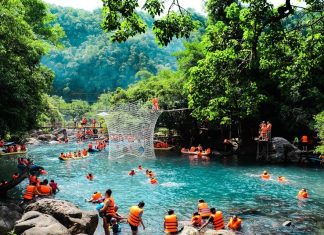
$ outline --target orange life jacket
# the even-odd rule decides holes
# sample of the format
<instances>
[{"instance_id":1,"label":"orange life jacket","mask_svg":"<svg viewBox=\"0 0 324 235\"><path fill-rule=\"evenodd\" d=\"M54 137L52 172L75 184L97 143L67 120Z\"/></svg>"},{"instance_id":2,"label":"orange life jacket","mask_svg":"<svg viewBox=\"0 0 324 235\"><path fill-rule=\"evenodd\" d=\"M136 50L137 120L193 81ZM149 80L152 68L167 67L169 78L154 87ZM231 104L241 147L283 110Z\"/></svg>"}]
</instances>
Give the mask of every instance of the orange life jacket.
<instances>
[{"instance_id":1,"label":"orange life jacket","mask_svg":"<svg viewBox=\"0 0 324 235\"><path fill-rule=\"evenodd\" d=\"M150 181L151 184L157 184L157 180L154 178L153 177Z\"/></svg>"},{"instance_id":2,"label":"orange life jacket","mask_svg":"<svg viewBox=\"0 0 324 235\"><path fill-rule=\"evenodd\" d=\"M304 143L308 143L308 136L304 135L303 137L302 135L301 142Z\"/></svg>"},{"instance_id":3,"label":"orange life jacket","mask_svg":"<svg viewBox=\"0 0 324 235\"><path fill-rule=\"evenodd\" d=\"M135 226L136 226L136 227L140 225L140 221L141 221L140 215L143 211L143 209L142 209L137 206L132 206L130 209L130 214L129 212L128 220L127 220L130 225Z\"/></svg>"},{"instance_id":4,"label":"orange life jacket","mask_svg":"<svg viewBox=\"0 0 324 235\"><path fill-rule=\"evenodd\" d=\"M36 186L32 185L28 185L26 188L25 194L24 194L23 198L26 200L32 200L34 196L35 192L35 190Z\"/></svg>"},{"instance_id":5,"label":"orange life jacket","mask_svg":"<svg viewBox=\"0 0 324 235\"><path fill-rule=\"evenodd\" d=\"M300 190L298 194L298 197L301 198L308 198L308 193L301 190Z\"/></svg>"},{"instance_id":6,"label":"orange life jacket","mask_svg":"<svg viewBox=\"0 0 324 235\"><path fill-rule=\"evenodd\" d=\"M270 179L270 175L268 174L262 174L262 178L267 180Z\"/></svg>"},{"instance_id":7,"label":"orange life jacket","mask_svg":"<svg viewBox=\"0 0 324 235\"><path fill-rule=\"evenodd\" d=\"M87 175L86 178L89 180L93 180L93 175L89 176L91 175Z\"/></svg>"},{"instance_id":8,"label":"orange life jacket","mask_svg":"<svg viewBox=\"0 0 324 235\"><path fill-rule=\"evenodd\" d=\"M90 143L88 146L89 149L92 149L93 147L92 143L91 145Z\"/></svg>"},{"instance_id":9,"label":"orange life jacket","mask_svg":"<svg viewBox=\"0 0 324 235\"><path fill-rule=\"evenodd\" d=\"M223 216L221 211L217 211L215 214L211 214L211 216L213 219L213 225L215 230L220 230L224 228L224 223Z\"/></svg>"},{"instance_id":10,"label":"orange life jacket","mask_svg":"<svg viewBox=\"0 0 324 235\"><path fill-rule=\"evenodd\" d=\"M92 200L97 200L101 198L102 196L100 192L96 192L98 193L92 195Z\"/></svg>"},{"instance_id":11,"label":"orange life jacket","mask_svg":"<svg viewBox=\"0 0 324 235\"><path fill-rule=\"evenodd\" d=\"M116 214L115 209L115 203L113 197L108 197L110 198L105 199L104 204L105 204L105 206L109 199L109 202L106 212L107 215L114 215Z\"/></svg>"},{"instance_id":12,"label":"orange life jacket","mask_svg":"<svg viewBox=\"0 0 324 235\"><path fill-rule=\"evenodd\" d=\"M37 177L36 176L32 176L32 174L29 178L30 183L38 183Z\"/></svg>"},{"instance_id":13,"label":"orange life jacket","mask_svg":"<svg viewBox=\"0 0 324 235\"><path fill-rule=\"evenodd\" d=\"M234 222L233 218L230 218L230 220L228 224L228 227L233 230L237 230L240 229L241 225L241 219L237 218Z\"/></svg>"},{"instance_id":14,"label":"orange life jacket","mask_svg":"<svg viewBox=\"0 0 324 235\"><path fill-rule=\"evenodd\" d=\"M198 206L198 211L202 217L207 217L211 215L210 210L207 203L199 203Z\"/></svg>"},{"instance_id":15,"label":"orange life jacket","mask_svg":"<svg viewBox=\"0 0 324 235\"><path fill-rule=\"evenodd\" d=\"M48 195L52 194L52 190L50 186L44 185L40 185L37 187L37 191L41 194L44 195Z\"/></svg>"},{"instance_id":16,"label":"orange life jacket","mask_svg":"<svg viewBox=\"0 0 324 235\"><path fill-rule=\"evenodd\" d=\"M191 221L192 222L194 226L201 226L202 219L201 215L194 215L196 216L192 216Z\"/></svg>"},{"instance_id":17,"label":"orange life jacket","mask_svg":"<svg viewBox=\"0 0 324 235\"><path fill-rule=\"evenodd\" d=\"M189 151L191 152L195 152L196 148L192 146Z\"/></svg>"},{"instance_id":18,"label":"orange life jacket","mask_svg":"<svg viewBox=\"0 0 324 235\"><path fill-rule=\"evenodd\" d=\"M165 224L165 233L176 233L178 231L177 227L178 225L177 216L174 214L170 215L166 215L164 220Z\"/></svg>"}]
</instances>

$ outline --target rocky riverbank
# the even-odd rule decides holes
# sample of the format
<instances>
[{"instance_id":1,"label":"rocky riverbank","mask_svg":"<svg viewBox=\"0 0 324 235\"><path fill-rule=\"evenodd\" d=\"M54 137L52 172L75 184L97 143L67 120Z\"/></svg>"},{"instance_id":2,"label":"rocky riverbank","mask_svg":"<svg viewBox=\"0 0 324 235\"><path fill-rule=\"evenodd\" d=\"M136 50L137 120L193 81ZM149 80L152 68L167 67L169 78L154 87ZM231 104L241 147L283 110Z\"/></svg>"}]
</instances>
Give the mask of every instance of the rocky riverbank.
<instances>
[{"instance_id":1,"label":"rocky riverbank","mask_svg":"<svg viewBox=\"0 0 324 235\"><path fill-rule=\"evenodd\" d=\"M17 234L30 235L68 235L85 234L90 235L94 233L98 225L99 219L97 213L94 211L85 211L81 210L72 203L66 201L51 199L42 199L27 206L24 210L18 206L12 203L4 203L0 204L0 234L6 234L11 231L13 231Z\"/></svg>"}]
</instances>

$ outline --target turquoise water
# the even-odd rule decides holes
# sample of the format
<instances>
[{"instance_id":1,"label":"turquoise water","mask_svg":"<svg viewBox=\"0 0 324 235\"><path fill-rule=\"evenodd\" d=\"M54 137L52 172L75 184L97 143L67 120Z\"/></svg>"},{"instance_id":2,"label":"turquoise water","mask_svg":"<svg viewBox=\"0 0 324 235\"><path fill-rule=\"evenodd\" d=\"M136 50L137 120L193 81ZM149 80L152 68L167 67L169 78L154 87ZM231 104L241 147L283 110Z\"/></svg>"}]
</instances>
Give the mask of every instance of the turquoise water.
<instances>
[{"instance_id":1,"label":"turquoise water","mask_svg":"<svg viewBox=\"0 0 324 235\"><path fill-rule=\"evenodd\" d=\"M173 208L181 221L187 221L196 209L198 199L203 198L209 205L223 211L226 223L232 213L237 213L243 220L243 234L322 234L319 230L324 225L324 169L318 168L308 168L276 166L266 166L243 164L234 157L217 159L209 161L193 159L170 152L159 155L154 160L140 159L132 157L125 157L116 160L108 158L108 151L91 155L88 159L62 162L58 160L58 153L83 148L88 144L79 145L75 144L49 145L30 146L29 156L33 158L36 163L44 167L48 172L47 178L56 180L61 190L55 198L71 201L83 209L92 210L97 206L83 200L89 198L94 191L99 191L103 193L106 189L111 188L120 213L126 216L130 206L137 204L140 200L144 200L146 204L143 219L147 228L144 232L140 227L140 234L153 235L163 234L163 217L168 209ZM128 171L140 165L155 171L159 185L151 185L143 172L138 172L134 177L128 176ZM15 161L12 157L1 157L0 162L0 178L7 177L14 171ZM286 184L280 184L276 180L264 181L260 179L259 175L264 169L268 170L272 176L284 175L290 182ZM309 191L310 199L304 202L296 200L296 195L301 187L306 187ZM10 193L14 197L20 195L27 182L27 180ZM284 228L280 225L287 220L293 220L295 227ZM94 181L88 181L85 176L90 171L94 174ZM130 234L130 230L127 224L123 224L123 234ZM101 224L96 234L102 234Z\"/></svg>"}]
</instances>

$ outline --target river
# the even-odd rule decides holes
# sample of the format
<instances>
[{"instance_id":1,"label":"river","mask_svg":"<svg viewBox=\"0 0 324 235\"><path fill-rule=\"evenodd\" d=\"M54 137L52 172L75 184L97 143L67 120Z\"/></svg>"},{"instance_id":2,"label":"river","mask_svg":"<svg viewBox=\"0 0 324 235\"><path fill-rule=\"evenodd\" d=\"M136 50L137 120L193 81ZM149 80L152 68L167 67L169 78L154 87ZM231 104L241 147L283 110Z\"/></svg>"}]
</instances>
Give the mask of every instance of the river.
<instances>
[{"instance_id":1,"label":"river","mask_svg":"<svg viewBox=\"0 0 324 235\"><path fill-rule=\"evenodd\" d=\"M56 199L69 200L84 210L94 210L96 205L85 202L85 198L89 198L94 191L104 192L108 188L113 189L113 196L119 207L119 212L124 215L128 214L129 207L136 204L142 200L146 203L143 218L147 228L144 232L140 227L140 234L147 235L154 235L163 234L163 218L168 209L174 209L180 221L190 220L192 214L197 208L197 202L201 197L211 206L223 211L226 223L234 212L243 220L243 234L322 234L324 226L324 169L319 167L303 168L297 166L263 165L248 163L242 159L238 160L236 156L209 160L197 159L171 152L161 154L157 153L156 159L142 159L129 156L116 159L108 157L108 151L94 154L85 159L65 162L59 160L57 155L61 152L73 151L86 147L86 144L69 143L71 144L46 144L30 146L28 155L39 165L44 167L49 174L40 178L56 179L61 190L56 196ZM0 157L0 179L9 177L15 170L16 157ZM128 170L136 169L139 164L155 172L159 184L151 185L143 171L136 170L136 176L128 176ZM311 199L301 201L295 198L301 187L307 187ZM10 192L9 197L18 198L27 183L27 179L23 183ZM260 175L264 169L271 174L272 178L268 181L261 180ZM130 227L126 224L122 224L122 234L130 234ZM276 180L279 175L283 175L288 179L288 183L280 183ZM292 220L294 226L284 228L281 224L287 220ZM86 174L91 171L94 175L94 181L86 180ZM96 234L102 234L102 228L99 227Z\"/></svg>"}]
</instances>

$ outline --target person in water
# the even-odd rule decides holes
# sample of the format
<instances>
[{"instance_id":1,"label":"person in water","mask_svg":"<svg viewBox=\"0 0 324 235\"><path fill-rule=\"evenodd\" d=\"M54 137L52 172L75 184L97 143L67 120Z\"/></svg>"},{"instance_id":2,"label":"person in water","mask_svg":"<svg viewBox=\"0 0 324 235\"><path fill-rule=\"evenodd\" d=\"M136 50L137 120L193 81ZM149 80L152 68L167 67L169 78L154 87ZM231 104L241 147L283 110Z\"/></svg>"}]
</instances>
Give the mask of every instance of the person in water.
<instances>
[{"instance_id":1,"label":"person in water","mask_svg":"<svg viewBox=\"0 0 324 235\"><path fill-rule=\"evenodd\" d=\"M287 182L287 179L283 176L279 176L278 179L279 182L284 183L282 182Z\"/></svg>"},{"instance_id":2,"label":"person in water","mask_svg":"<svg viewBox=\"0 0 324 235\"><path fill-rule=\"evenodd\" d=\"M137 206L133 206L130 208L130 212L127 220L130 226L132 231L132 235L136 235L138 231L138 227L139 227L141 223L143 227L143 230L145 230L145 226L142 219L143 211L143 207L144 209L145 204L142 200Z\"/></svg>"},{"instance_id":3,"label":"person in water","mask_svg":"<svg viewBox=\"0 0 324 235\"><path fill-rule=\"evenodd\" d=\"M265 170L261 176L263 178L261 179L268 180L270 179L270 174L266 171Z\"/></svg>"},{"instance_id":4,"label":"person in water","mask_svg":"<svg viewBox=\"0 0 324 235\"><path fill-rule=\"evenodd\" d=\"M27 203L31 202L35 200L36 190L36 183L32 183L30 184L26 187L25 192L23 196L23 201L19 204L21 205L25 203Z\"/></svg>"},{"instance_id":5,"label":"person in water","mask_svg":"<svg viewBox=\"0 0 324 235\"><path fill-rule=\"evenodd\" d=\"M211 213L207 203L202 199L201 198L198 202L198 211L199 213L202 217L202 219L208 219L210 217Z\"/></svg>"},{"instance_id":6,"label":"person in water","mask_svg":"<svg viewBox=\"0 0 324 235\"><path fill-rule=\"evenodd\" d=\"M136 174L134 169L132 170L128 173L128 175L132 176Z\"/></svg>"},{"instance_id":7,"label":"person in water","mask_svg":"<svg viewBox=\"0 0 324 235\"><path fill-rule=\"evenodd\" d=\"M164 232L167 234L177 234L178 232L178 220L176 214L175 215L174 210L170 209L164 219Z\"/></svg>"},{"instance_id":8,"label":"person in water","mask_svg":"<svg viewBox=\"0 0 324 235\"><path fill-rule=\"evenodd\" d=\"M19 174L20 173L16 172L12 175L12 179L15 180L18 178L19 178Z\"/></svg>"},{"instance_id":9,"label":"person in water","mask_svg":"<svg viewBox=\"0 0 324 235\"><path fill-rule=\"evenodd\" d=\"M191 221L191 225L194 227L200 227L202 224L202 217L198 211L196 213L195 211L192 215Z\"/></svg>"},{"instance_id":10,"label":"person in water","mask_svg":"<svg viewBox=\"0 0 324 235\"><path fill-rule=\"evenodd\" d=\"M52 189L48 184L48 180L46 179L44 179L43 182L41 182L39 186L36 187L35 194L39 196L45 196L43 197L50 196L51 196L53 192L52 193Z\"/></svg>"},{"instance_id":11,"label":"person in water","mask_svg":"<svg viewBox=\"0 0 324 235\"><path fill-rule=\"evenodd\" d=\"M299 192L297 196L299 199L305 199L309 197L307 190L304 188L302 188Z\"/></svg>"},{"instance_id":12,"label":"person in water","mask_svg":"<svg viewBox=\"0 0 324 235\"><path fill-rule=\"evenodd\" d=\"M227 225L229 229L236 231L241 229L241 224L242 222L240 218L239 218L235 215L233 215L230 219L229 223Z\"/></svg>"},{"instance_id":13,"label":"person in water","mask_svg":"<svg viewBox=\"0 0 324 235\"><path fill-rule=\"evenodd\" d=\"M140 164L138 167L139 170L143 170L142 166Z\"/></svg>"},{"instance_id":14,"label":"person in water","mask_svg":"<svg viewBox=\"0 0 324 235\"><path fill-rule=\"evenodd\" d=\"M211 214L209 218L198 230L199 231L200 231L210 223L213 224L214 228L214 230L220 230L225 228L224 223L223 216L221 211L216 211L215 207L210 209Z\"/></svg>"},{"instance_id":15,"label":"person in water","mask_svg":"<svg viewBox=\"0 0 324 235\"><path fill-rule=\"evenodd\" d=\"M57 192L57 191L61 191L60 190L57 183L52 179L49 184L49 185L52 189L52 191L55 195Z\"/></svg>"},{"instance_id":16,"label":"person in water","mask_svg":"<svg viewBox=\"0 0 324 235\"><path fill-rule=\"evenodd\" d=\"M112 196L112 190L110 189L108 189L105 194L104 206L101 210L100 208L100 213L102 213L103 217L103 226L105 234L105 235L109 235L110 234L109 229L109 225L111 224L111 220L115 215L115 202Z\"/></svg>"},{"instance_id":17,"label":"person in water","mask_svg":"<svg viewBox=\"0 0 324 235\"><path fill-rule=\"evenodd\" d=\"M88 173L88 175L86 177L87 179L92 181L94 178L93 174L92 173Z\"/></svg>"}]
</instances>

